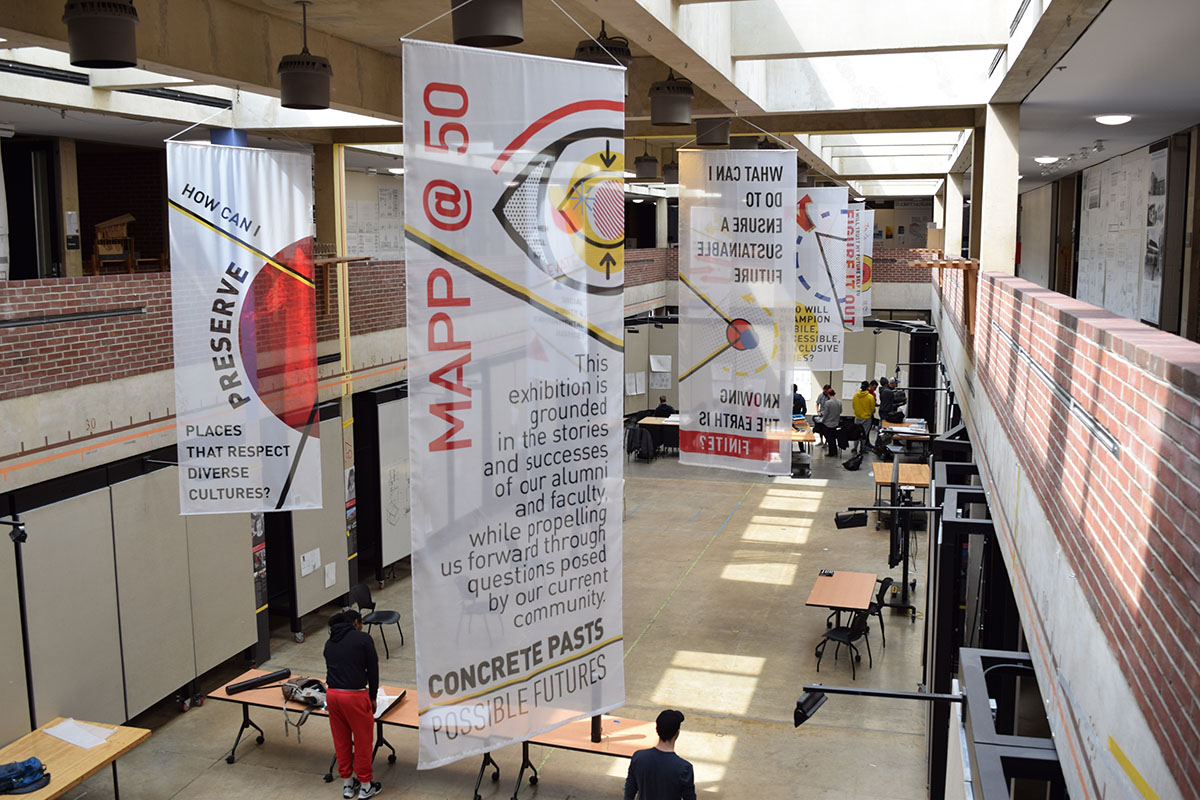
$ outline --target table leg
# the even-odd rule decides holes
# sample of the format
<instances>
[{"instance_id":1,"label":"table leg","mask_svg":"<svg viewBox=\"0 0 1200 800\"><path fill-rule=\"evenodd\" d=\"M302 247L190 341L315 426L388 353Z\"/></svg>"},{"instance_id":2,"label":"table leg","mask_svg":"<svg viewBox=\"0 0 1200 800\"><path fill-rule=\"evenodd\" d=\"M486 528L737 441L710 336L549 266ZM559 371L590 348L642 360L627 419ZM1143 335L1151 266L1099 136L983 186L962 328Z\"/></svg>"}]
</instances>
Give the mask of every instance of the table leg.
<instances>
[{"instance_id":1,"label":"table leg","mask_svg":"<svg viewBox=\"0 0 1200 800\"><path fill-rule=\"evenodd\" d=\"M334 771L337 764L336 753L331 760L329 768L327 772L323 777L324 782L331 783L334 778Z\"/></svg>"},{"instance_id":2,"label":"table leg","mask_svg":"<svg viewBox=\"0 0 1200 800\"><path fill-rule=\"evenodd\" d=\"M119 800L120 796L118 779L117 762L115 760L111 762L113 782L114 800Z\"/></svg>"},{"instance_id":3,"label":"table leg","mask_svg":"<svg viewBox=\"0 0 1200 800\"><path fill-rule=\"evenodd\" d=\"M538 784L538 773L537 769L532 762L529 755L529 741L522 741L522 761L511 800L517 800L520 787L522 783L524 773L527 768L533 771L529 780L531 786Z\"/></svg>"},{"instance_id":4,"label":"table leg","mask_svg":"<svg viewBox=\"0 0 1200 800\"><path fill-rule=\"evenodd\" d=\"M256 738L256 743L261 745L264 741L264 737L263 730L249 718L249 704L242 704L243 716L243 720L238 732L232 749L226 760L229 765L235 763L235 754L243 734L248 728L252 727L260 733Z\"/></svg>"},{"instance_id":5,"label":"table leg","mask_svg":"<svg viewBox=\"0 0 1200 800\"><path fill-rule=\"evenodd\" d=\"M384 733L384 727L382 721L376 721L376 739L372 755L372 761L382 745L386 746L390 752L388 759L388 764L394 764L397 759L396 753L393 746L386 739Z\"/></svg>"},{"instance_id":6,"label":"table leg","mask_svg":"<svg viewBox=\"0 0 1200 800\"><path fill-rule=\"evenodd\" d=\"M479 790L484 774L490 764L494 769L491 781L495 782L499 780L500 770L498 765L491 756L489 752L485 752L483 758L475 786L474 793L474 800L482 800Z\"/></svg>"}]
</instances>

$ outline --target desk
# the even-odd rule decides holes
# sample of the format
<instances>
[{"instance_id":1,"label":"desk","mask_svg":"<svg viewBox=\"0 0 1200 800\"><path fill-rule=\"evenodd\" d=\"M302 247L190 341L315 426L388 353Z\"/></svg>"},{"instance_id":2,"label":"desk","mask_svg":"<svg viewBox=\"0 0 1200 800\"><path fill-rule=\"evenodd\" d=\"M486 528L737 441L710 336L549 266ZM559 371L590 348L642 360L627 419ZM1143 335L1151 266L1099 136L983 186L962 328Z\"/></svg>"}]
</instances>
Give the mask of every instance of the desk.
<instances>
[{"instance_id":1,"label":"desk","mask_svg":"<svg viewBox=\"0 0 1200 800\"><path fill-rule=\"evenodd\" d=\"M838 611L864 611L868 609L875 595L877 575L836 570L832 576L818 576L805 606L823 607Z\"/></svg>"},{"instance_id":2,"label":"desk","mask_svg":"<svg viewBox=\"0 0 1200 800\"><path fill-rule=\"evenodd\" d=\"M680 424L679 416L665 417L660 417L648 416L639 420L638 424L650 426L669 426L678 428Z\"/></svg>"},{"instance_id":3,"label":"desk","mask_svg":"<svg viewBox=\"0 0 1200 800\"><path fill-rule=\"evenodd\" d=\"M910 463L899 463L899 485L917 487L927 492L930 482L930 472L928 464ZM882 505L882 495L884 487L890 487L894 462L874 462L872 466L874 473L875 495L875 505Z\"/></svg>"},{"instance_id":4,"label":"desk","mask_svg":"<svg viewBox=\"0 0 1200 800\"><path fill-rule=\"evenodd\" d=\"M31 800L46 800L59 797L99 771L105 766L111 764L113 776L114 797L120 798L116 760L150 737L151 730L120 725L103 744L90 749L81 748L63 741L44 732L43 730L66 720L59 717L15 741L0 750L0 764L38 757L51 775L51 783L34 792L17 796Z\"/></svg>"},{"instance_id":5,"label":"desk","mask_svg":"<svg viewBox=\"0 0 1200 800\"><path fill-rule=\"evenodd\" d=\"M230 695L226 690L229 685L267 674L271 670L251 669L226 684L209 693L208 697L215 700L241 704L243 719L232 748L226 760L229 765L235 763L236 750L245 731L249 728L257 729L256 744L264 743L264 731L250 719L249 712L250 707L268 708L280 713L283 705L282 690L275 684ZM396 763L395 750L383 735L383 725L388 724L414 729L418 727L416 689L381 685L387 694L394 695L406 690L405 696L390 707L376 722L376 740L372 754L373 758L381 746L386 746L391 752L388 758L388 763ZM299 703L289 701L287 705L290 710L301 712L307 707ZM328 711L324 708L311 711L312 716L328 717ZM332 768L325 778L332 782Z\"/></svg>"}]
</instances>

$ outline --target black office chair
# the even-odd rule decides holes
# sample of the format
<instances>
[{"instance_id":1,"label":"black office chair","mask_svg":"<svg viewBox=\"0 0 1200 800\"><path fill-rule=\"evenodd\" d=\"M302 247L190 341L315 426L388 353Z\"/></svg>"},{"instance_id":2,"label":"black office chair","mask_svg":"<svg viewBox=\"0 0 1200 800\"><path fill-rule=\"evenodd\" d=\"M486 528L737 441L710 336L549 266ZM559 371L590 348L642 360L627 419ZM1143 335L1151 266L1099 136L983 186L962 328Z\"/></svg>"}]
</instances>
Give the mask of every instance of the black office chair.
<instances>
[{"instance_id":1,"label":"black office chair","mask_svg":"<svg viewBox=\"0 0 1200 800\"><path fill-rule=\"evenodd\" d=\"M401 636L401 644L404 645L404 637L400 622L400 614L392 610L376 610L376 605L372 600L369 587L365 584L358 584L350 588L350 597L357 606L362 617L362 621L369 634L371 625L379 625L385 649L385 657L390 659L390 655L383 626L395 624Z\"/></svg>"},{"instance_id":2,"label":"black office chair","mask_svg":"<svg viewBox=\"0 0 1200 800\"><path fill-rule=\"evenodd\" d=\"M882 609L886 607L886 596L894 582L890 576L880 581L880 587L877 593L876 599L870 605L867 611L868 616L873 615L879 617L882 642L884 647L886 647L886 636L884 628Z\"/></svg>"},{"instance_id":3,"label":"black office chair","mask_svg":"<svg viewBox=\"0 0 1200 800\"><path fill-rule=\"evenodd\" d=\"M817 659L817 673L826 647L829 641L835 641L835 661L843 644L849 647L854 657L851 662L852 668L852 680L856 679L856 662L861 662L861 656L854 643L860 639L865 639L869 660L869 666L874 666L869 644L869 628L867 624L869 613L865 611L856 611L853 616L849 626L838 626L828 631L824 634L822 642L817 645L815 652Z\"/></svg>"}]
</instances>

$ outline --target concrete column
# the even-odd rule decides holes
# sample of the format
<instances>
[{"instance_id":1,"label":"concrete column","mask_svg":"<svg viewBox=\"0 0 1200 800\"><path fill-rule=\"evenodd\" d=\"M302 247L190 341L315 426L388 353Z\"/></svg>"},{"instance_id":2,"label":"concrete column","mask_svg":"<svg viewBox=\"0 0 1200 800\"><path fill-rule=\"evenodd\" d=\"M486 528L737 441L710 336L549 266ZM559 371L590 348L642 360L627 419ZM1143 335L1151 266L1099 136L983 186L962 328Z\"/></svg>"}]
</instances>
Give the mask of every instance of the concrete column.
<instances>
[{"instance_id":1,"label":"concrete column","mask_svg":"<svg viewBox=\"0 0 1200 800\"><path fill-rule=\"evenodd\" d=\"M933 216L932 220L937 227L945 229L945 205L946 189L944 184L942 190L933 196Z\"/></svg>"},{"instance_id":2,"label":"concrete column","mask_svg":"<svg viewBox=\"0 0 1200 800\"><path fill-rule=\"evenodd\" d=\"M982 216L980 251L981 269L1015 274L1019 149L1019 104L1014 104L988 105L986 112L986 134L984 148L985 173L982 196L972 201L979 206Z\"/></svg>"},{"instance_id":3,"label":"concrete column","mask_svg":"<svg viewBox=\"0 0 1200 800\"><path fill-rule=\"evenodd\" d=\"M668 202L666 198L660 198L656 201L655 242L655 248L668 248Z\"/></svg>"},{"instance_id":4,"label":"concrete column","mask_svg":"<svg viewBox=\"0 0 1200 800\"><path fill-rule=\"evenodd\" d=\"M76 229L72 239L73 249L68 247L67 232L67 221L69 217L74 220L75 225L79 226L79 192L76 153L76 143L74 139L60 138L57 143L58 161L57 165L60 203L59 216L60 245L63 253L63 276L83 276L82 253L82 231Z\"/></svg>"},{"instance_id":5,"label":"concrete column","mask_svg":"<svg viewBox=\"0 0 1200 800\"><path fill-rule=\"evenodd\" d=\"M945 188L945 238L944 251L947 258L956 258L960 256L962 250L963 192L965 181L965 173L951 173L946 175Z\"/></svg>"},{"instance_id":6,"label":"concrete column","mask_svg":"<svg viewBox=\"0 0 1200 800\"><path fill-rule=\"evenodd\" d=\"M971 175L972 175L970 196L971 208L969 238L969 256L977 260L980 256L980 250L982 226L982 202L985 165L985 131L983 127L976 127L973 134L973 151Z\"/></svg>"}]
</instances>

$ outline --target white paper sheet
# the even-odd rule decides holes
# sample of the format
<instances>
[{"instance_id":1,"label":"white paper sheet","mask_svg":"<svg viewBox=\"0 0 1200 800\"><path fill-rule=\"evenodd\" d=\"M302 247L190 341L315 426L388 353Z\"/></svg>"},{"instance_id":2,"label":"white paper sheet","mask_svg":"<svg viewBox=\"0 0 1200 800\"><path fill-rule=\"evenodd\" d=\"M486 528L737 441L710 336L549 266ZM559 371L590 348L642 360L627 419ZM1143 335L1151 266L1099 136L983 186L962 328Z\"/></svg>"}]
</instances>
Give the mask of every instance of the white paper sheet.
<instances>
[{"instance_id":1,"label":"white paper sheet","mask_svg":"<svg viewBox=\"0 0 1200 800\"><path fill-rule=\"evenodd\" d=\"M325 578L324 585L326 589L334 586L336 582L336 563L327 563L325 566Z\"/></svg>"},{"instance_id":2,"label":"white paper sheet","mask_svg":"<svg viewBox=\"0 0 1200 800\"><path fill-rule=\"evenodd\" d=\"M843 379L847 382L860 382L867 379L866 370L866 364L861 364L845 363L843 366ZM855 385L855 392L859 388Z\"/></svg>"},{"instance_id":3,"label":"white paper sheet","mask_svg":"<svg viewBox=\"0 0 1200 800\"><path fill-rule=\"evenodd\" d=\"M671 355L658 355L652 354L649 356L650 362L650 368L652 372L670 372L672 359Z\"/></svg>"},{"instance_id":4,"label":"white paper sheet","mask_svg":"<svg viewBox=\"0 0 1200 800\"><path fill-rule=\"evenodd\" d=\"M640 395L645 394L647 390L647 377L645 371L640 371L635 374L636 389L635 394Z\"/></svg>"},{"instance_id":5,"label":"white paper sheet","mask_svg":"<svg viewBox=\"0 0 1200 800\"><path fill-rule=\"evenodd\" d=\"M650 389L661 390L670 390L672 383L672 375L668 372L652 372L649 377L649 385Z\"/></svg>"},{"instance_id":6,"label":"white paper sheet","mask_svg":"<svg viewBox=\"0 0 1200 800\"><path fill-rule=\"evenodd\" d=\"M625 373L624 379L625 381L625 394L628 396L634 396L638 394L636 387L636 377L635 373Z\"/></svg>"},{"instance_id":7,"label":"white paper sheet","mask_svg":"<svg viewBox=\"0 0 1200 800\"><path fill-rule=\"evenodd\" d=\"M885 376L889 377L886 372L886 364L879 362L875 362L875 379L883 381L882 380Z\"/></svg>"},{"instance_id":8,"label":"white paper sheet","mask_svg":"<svg viewBox=\"0 0 1200 800\"><path fill-rule=\"evenodd\" d=\"M86 749L90 749L104 743L115 730L76 721L71 717L55 726L45 729L46 733L70 744Z\"/></svg>"},{"instance_id":9,"label":"white paper sheet","mask_svg":"<svg viewBox=\"0 0 1200 800\"><path fill-rule=\"evenodd\" d=\"M376 704L376 709L374 715L375 719L379 719L394 703L402 698L405 693L393 696L387 695L383 687L377 689Z\"/></svg>"},{"instance_id":10,"label":"white paper sheet","mask_svg":"<svg viewBox=\"0 0 1200 800\"><path fill-rule=\"evenodd\" d=\"M320 568L321 564L320 549L316 548L314 550L301 554L300 558L301 570L301 577L306 576Z\"/></svg>"}]
</instances>

